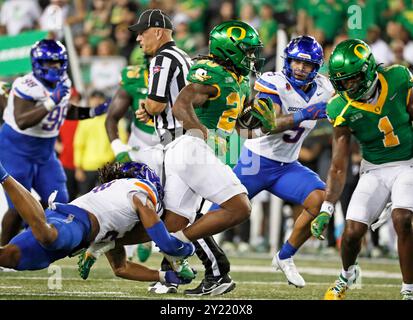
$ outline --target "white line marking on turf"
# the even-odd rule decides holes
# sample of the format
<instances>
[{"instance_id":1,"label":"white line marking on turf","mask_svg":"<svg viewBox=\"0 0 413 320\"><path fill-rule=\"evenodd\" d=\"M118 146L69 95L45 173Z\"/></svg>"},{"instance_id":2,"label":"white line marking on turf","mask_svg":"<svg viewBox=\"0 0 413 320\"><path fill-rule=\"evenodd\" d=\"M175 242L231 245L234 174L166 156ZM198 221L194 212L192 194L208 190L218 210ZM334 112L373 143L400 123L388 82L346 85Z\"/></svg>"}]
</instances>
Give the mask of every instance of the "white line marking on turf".
<instances>
[{"instance_id":1,"label":"white line marking on turf","mask_svg":"<svg viewBox=\"0 0 413 320\"><path fill-rule=\"evenodd\" d=\"M21 289L24 287L20 286L0 286L0 289Z\"/></svg>"},{"instance_id":2,"label":"white line marking on turf","mask_svg":"<svg viewBox=\"0 0 413 320\"><path fill-rule=\"evenodd\" d=\"M270 266L256 266L246 265L242 266L238 265L231 265L231 271L235 272L256 273L272 273L281 272L276 270ZM298 271L303 274L318 275L338 276L341 270L337 268L309 267L302 267L298 266ZM400 273L381 271L371 271L363 269L363 266L361 266L361 270L363 273L363 277L370 278L397 279L402 279L402 278ZM191 266L198 270L203 270L203 266L196 264L191 264ZM77 269L77 267L73 266L62 266L63 269ZM73 278L73 280L78 280L81 278Z\"/></svg>"}]
</instances>

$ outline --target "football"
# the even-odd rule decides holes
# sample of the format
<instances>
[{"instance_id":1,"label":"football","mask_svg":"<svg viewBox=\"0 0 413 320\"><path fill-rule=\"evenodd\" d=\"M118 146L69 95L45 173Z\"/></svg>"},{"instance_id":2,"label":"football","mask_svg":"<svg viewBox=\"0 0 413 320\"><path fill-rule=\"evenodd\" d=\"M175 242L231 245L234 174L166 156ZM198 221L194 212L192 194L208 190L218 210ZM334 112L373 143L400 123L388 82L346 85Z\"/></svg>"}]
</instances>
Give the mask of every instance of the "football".
<instances>
[{"instance_id":1,"label":"football","mask_svg":"<svg viewBox=\"0 0 413 320\"><path fill-rule=\"evenodd\" d=\"M238 118L238 122L240 127L244 129L256 129L262 126L261 121L252 114L252 106L249 105L244 108Z\"/></svg>"}]
</instances>

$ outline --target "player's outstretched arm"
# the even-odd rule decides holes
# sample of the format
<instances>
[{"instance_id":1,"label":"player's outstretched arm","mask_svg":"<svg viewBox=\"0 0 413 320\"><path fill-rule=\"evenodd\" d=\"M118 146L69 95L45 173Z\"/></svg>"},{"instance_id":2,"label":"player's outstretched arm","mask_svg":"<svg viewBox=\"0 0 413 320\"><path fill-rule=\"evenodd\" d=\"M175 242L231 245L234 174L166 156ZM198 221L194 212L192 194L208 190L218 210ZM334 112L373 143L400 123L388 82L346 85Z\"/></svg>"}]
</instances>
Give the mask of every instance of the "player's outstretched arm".
<instances>
[{"instance_id":1,"label":"player's outstretched arm","mask_svg":"<svg viewBox=\"0 0 413 320\"><path fill-rule=\"evenodd\" d=\"M267 132L274 133L279 133L288 130L292 129L297 126L302 122L306 120L313 120L322 119L326 118L326 103L323 102L311 105L292 114L284 115L280 115L276 117L274 129L269 130L269 128L266 128Z\"/></svg>"},{"instance_id":2,"label":"player's outstretched arm","mask_svg":"<svg viewBox=\"0 0 413 320\"><path fill-rule=\"evenodd\" d=\"M22 218L31 228L34 236L41 244L46 246L54 242L57 237L57 230L46 222L46 219L43 208L40 203L31 193L12 177L8 175L1 163L0 164L0 183L2 184L5 191L11 200L19 214Z\"/></svg>"},{"instance_id":3,"label":"player's outstretched arm","mask_svg":"<svg viewBox=\"0 0 413 320\"><path fill-rule=\"evenodd\" d=\"M216 96L218 94L218 90L216 87L209 85L205 85L193 83L190 83L182 89L177 98L175 103L172 108L173 114L178 120L183 122L183 127L187 130L198 130L203 133L205 139L207 139L208 133L207 127L203 126L197 117L194 110L195 108L203 105L208 99L208 98Z\"/></svg>"},{"instance_id":4,"label":"player's outstretched arm","mask_svg":"<svg viewBox=\"0 0 413 320\"><path fill-rule=\"evenodd\" d=\"M93 118L96 116L98 116L106 113L108 109L111 102L111 99L109 99L104 102L96 107L83 107L72 104L69 105L68 113L67 114L66 119L71 120L81 120Z\"/></svg>"},{"instance_id":5,"label":"player's outstretched arm","mask_svg":"<svg viewBox=\"0 0 413 320\"><path fill-rule=\"evenodd\" d=\"M122 278L130 280L141 281L159 281L163 283L186 284L190 283L194 277L183 277L185 274L172 271L161 271L150 269L144 266L127 260L125 250L123 246L117 245L115 248L107 252L106 256L110 264L115 275Z\"/></svg>"},{"instance_id":6,"label":"player's outstretched arm","mask_svg":"<svg viewBox=\"0 0 413 320\"><path fill-rule=\"evenodd\" d=\"M115 248L109 251L105 255L108 260L115 275L122 278L131 280L142 281L159 281L159 273L157 270L153 270L141 265L131 262L127 260L126 253L124 247L118 244Z\"/></svg>"},{"instance_id":7,"label":"player's outstretched arm","mask_svg":"<svg viewBox=\"0 0 413 320\"><path fill-rule=\"evenodd\" d=\"M346 179L349 158L351 151L351 133L348 127L334 127L333 142L332 160L328 174L326 190L326 198L322 205L319 215L311 222L311 229L312 235L321 240L324 240L323 232L327 226L331 217L334 212L334 205L339 199L344 187Z\"/></svg>"}]
</instances>

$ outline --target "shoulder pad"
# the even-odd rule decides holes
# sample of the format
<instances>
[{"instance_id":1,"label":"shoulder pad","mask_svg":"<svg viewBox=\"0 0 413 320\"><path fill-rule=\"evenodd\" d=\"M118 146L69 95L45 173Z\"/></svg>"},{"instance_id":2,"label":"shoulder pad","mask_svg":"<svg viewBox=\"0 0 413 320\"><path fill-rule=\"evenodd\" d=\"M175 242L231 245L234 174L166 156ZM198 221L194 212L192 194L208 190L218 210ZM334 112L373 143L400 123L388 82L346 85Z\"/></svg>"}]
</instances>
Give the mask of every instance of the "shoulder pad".
<instances>
[{"instance_id":1,"label":"shoulder pad","mask_svg":"<svg viewBox=\"0 0 413 320\"><path fill-rule=\"evenodd\" d=\"M187 78L187 80L194 83L205 84L209 85L218 84L222 85L226 83L230 83L231 81L226 78L232 78L232 83L236 81L223 67L216 63L212 61L208 60L200 60L194 65L190 69Z\"/></svg>"},{"instance_id":2,"label":"shoulder pad","mask_svg":"<svg viewBox=\"0 0 413 320\"><path fill-rule=\"evenodd\" d=\"M336 126L340 126L345 125L345 118L343 113L343 109L346 107L347 103L340 95L337 94L334 96L328 101L327 106L327 112L328 118L333 125Z\"/></svg>"},{"instance_id":3,"label":"shoulder pad","mask_svg":"<svg viewBox=\"0 0 413 320\"><path fill-rule=\"evenodd\" d=\"M47 95L47 90L36 80L32 74L29 74L18 78L14 81L12 89L14 94L20 98L25 100L32 101L36 101L46 97Z\"/></svg>"},{"instance_id":4,"label":"shoulder pad","mask_svg":"<svg viewBox=\"0 0 413 320\"><path fill-rule=\"evenodd\" d=\"M277 76L278 76L276 72L265 72L265 73L261 75L261 77L256 80L254 86L254 90L270 94L278 94L277 88L274 81Z\"/></svg>"}]
</instances>

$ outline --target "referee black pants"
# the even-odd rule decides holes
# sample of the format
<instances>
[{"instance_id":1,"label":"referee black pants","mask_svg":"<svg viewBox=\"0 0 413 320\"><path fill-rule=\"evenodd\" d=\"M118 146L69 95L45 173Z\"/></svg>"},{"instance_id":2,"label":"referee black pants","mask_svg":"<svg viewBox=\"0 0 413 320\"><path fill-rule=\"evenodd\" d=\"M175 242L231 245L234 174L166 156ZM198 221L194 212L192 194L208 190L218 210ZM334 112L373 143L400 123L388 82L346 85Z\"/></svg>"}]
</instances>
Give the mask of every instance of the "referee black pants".
<instances>
[{"instance_id":1,"label":"referee black pants","mask_svg":"<svg viewBox=\"0 0 413 320\"><path fill-rule=\"evenodd\" d=\"M201 261L204 266L205 270L205 277L219 277L229 273L230 271L230 265L229 261L224 252L218 245L212 236L210 236L205 238L197 240L193 243L196 249L196 254ZM168 261L164 258L161 265L161 270L164 271L171 270L171 267ZM196 220L197 220L204 215L200 213L197 213Z\"/></svg>"}]
</instances>

